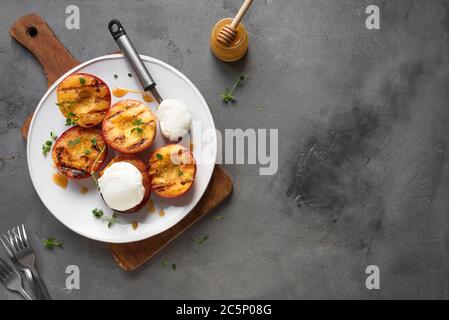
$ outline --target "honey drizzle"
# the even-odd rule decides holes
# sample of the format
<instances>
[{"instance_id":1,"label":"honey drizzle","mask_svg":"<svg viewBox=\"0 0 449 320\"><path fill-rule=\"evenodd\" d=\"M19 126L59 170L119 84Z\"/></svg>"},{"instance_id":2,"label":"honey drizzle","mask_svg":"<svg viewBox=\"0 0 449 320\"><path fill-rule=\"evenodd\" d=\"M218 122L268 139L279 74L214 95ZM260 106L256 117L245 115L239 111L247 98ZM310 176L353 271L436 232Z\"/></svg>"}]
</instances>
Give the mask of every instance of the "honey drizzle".
<instances>
[{"instance_id":1,"label":"honey drizzle","mask_svg":"<svg viewBox=\"0 0 449 320\"><path fill-rule=\"evenodd\" d=\"M113 87L112 94L116 97L124 97L126 94L131 93L135 93L142 94L142 97L145 102L151 102L155 101L153 97L149 94L145 92L136 90L119 87L115 87L114 89Z\"/></svg>"},{"instance_id":2,"label":"honey drizzle","mask_svg":"<svg viewBox=\"0 0 449 320\"><path fill-rule=\"evenodd\" d=\"M64 189L66 189L67 188L68 180L66 176L61 173L57 172L55 173L54 173L52 178L54 183L60 187Z\"/></svg>"}]
</instances>

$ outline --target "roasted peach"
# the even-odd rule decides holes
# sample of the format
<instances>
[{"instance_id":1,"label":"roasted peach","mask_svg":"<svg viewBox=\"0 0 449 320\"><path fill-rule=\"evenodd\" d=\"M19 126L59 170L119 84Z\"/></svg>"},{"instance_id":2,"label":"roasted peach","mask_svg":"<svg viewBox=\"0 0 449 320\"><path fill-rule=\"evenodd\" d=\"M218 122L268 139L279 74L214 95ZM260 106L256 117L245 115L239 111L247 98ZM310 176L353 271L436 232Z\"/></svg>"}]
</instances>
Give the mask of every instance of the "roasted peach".
<instances>
[{"instance_id":1,"label":"roasted peach","mask_svg":"<svg viewBox=\"0 0 449 320\"><path fill-rule=\"evenodd\" d=\"M65 78L59 85L57 89L57 104L61 112L67 119L67 124L77 124L83 127L92 127L102 122L106 113L110 106L111 100L110 90L102 80L95 76L83 73L74 73Z\"/></svg>"},{"instance_id":2,"label":"roasted peach","mask_svg":"<svg viewBox=\"0 0 449 320\"><path fill-rule=\"evenodd\" d=\"M156 150L151 156L149 160L149 174L152 181L152 190L158 195L165 198L176 198L186 193L192 186L195 178L196 170L196 164L193 155L188 149L176 144L170 144Z\"/></svg>"},{"instance_id":3,"label":"roasted peach","mask_svg":"<svg viewBox=\"0 0 449 320\"><path fill-rule=\"evenodd\" d=\"M146 105L139 101L129 99L127 100L122 100L113 105L108 111L103 122L102 130L106 143L114 149L122 153L131 154L140 152L148 148L153 144L156 133L156 116Z\"/></svg>"},{"instance_id":4,"label":"roasted peach","mask_svg":"<svg viewBox=\"0 0 449 320\"><path fill-rule=\"evenodd\" d=\"M100 128L83 128L79 126L74 126L63 133L56 141L52 153L52 158L58 170L69 178L74 179L81 179L89 177L100 168L107 155L107 146L101 134Z\"/></svg>"}]
</instances>

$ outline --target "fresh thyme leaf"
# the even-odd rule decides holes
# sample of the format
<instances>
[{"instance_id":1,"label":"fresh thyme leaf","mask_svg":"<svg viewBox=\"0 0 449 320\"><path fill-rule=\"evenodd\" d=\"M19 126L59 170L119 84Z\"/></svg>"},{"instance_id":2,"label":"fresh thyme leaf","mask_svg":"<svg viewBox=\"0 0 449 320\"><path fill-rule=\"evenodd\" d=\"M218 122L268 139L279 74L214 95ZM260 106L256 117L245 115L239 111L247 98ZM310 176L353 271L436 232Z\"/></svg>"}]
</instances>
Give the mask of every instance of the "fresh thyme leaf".
<instances>
[{"instance_id":1,"label":"fresh thyme leaf","mask_svg":"<svg viewBox=\"0 0 449 320\"><path fill-rule=\"evenodd\" d=\"M43 145L42 146L42 152L45 157L50 151L53 144L52 139L53 141L57 139L57 136L51 130L50 135L50 139L45 141Z\"/></svg>"},{"instance_id":2,"label":"fresh thyme leaf","mask_svg":"<svg viewBox=\"0 0 449 320\"><path fill-rule=\"evenodd\" d=\"M109 220L108 224L108 228L112 227L114 224L116 220L115 218L111 218L111 220Z\"/></svg>"},{"instance_id":3,"label":"fresh thyme leaf","mask_svg":"<svg viewBox=\"0 0 449 320\"><path fill-rule=\"evenodd\" d=\"M242 75L236 80L231 88L232 89L226 88L221 94L221 96L223 100L226 104L232 101L232 102L237 100L236 99L234 95L233 96L234 91L237 87L241 86L244 81L248 78L249 74L245 74L247 75Z\"/></svg>"},{"instance_id":4,"label":"fresh thyme leaf","mask_svg":"<svg viewBox=\"0 0 449 320\"><path fill-rule=\"evenodd\" d=\"M101 209L96 208L92 210L92 212L95 218L100 219L104 221L108 222L108 228L112 227L116 222L118 215L115 211L111 217L104 216L104 213L102 209Z\"/></svg>"},{"instance_id":5,"label":"fresh thyme leaf","mask_svg":"<svg viewBox=\"0 0 449 320\"><path fill-rule=\"evenodd\" d=\"M92 210L92 212L95 218L101 218L104 214L103 210L101 209L96 208Z\"/></svg>"},{"instance_id":6,"label":"fresh thyme leaf","mask_svg":"<svg viewBox=\"0 0 449 320\"><path fill-rule=\"evenodd\" d=\"M118 215L115 211L112 216L108 221L107 219L108 223L108 228L111 228L116 222ZM105 218L104 216L103 218Z\"/></svg>"},{"instance_id":7,"label":"fresh thyme leaf","mask_svg":"<svg viewBox=\"0 0 449 320\"><path fill-rule=\"evenodd\" d=\"M84 149L84 154L87 155L89 155L91 152L91 150L87 149L85 151Z\"/></svg>"},{"instance_id":8,"label":"fresh thyme leaf","mask_svg":"<svg viewBox=\"0 0 449 320\"><path fill-rule=\"evenodd\" d=\"M56 240L52 238L48 238L48 239L43 240L43 243L45 247L51 250L55 247L63 248L64 244L63 242Z\"/></svg>"},{"instance_id":9,"label":"fresh thyme leaf","mask_svg":"<svg viewBox=\"0 0 449 320\"><path fill-rule=\"evenodd\" d=\"M51 141L47 141L43 144L42 148L42 152L45 157L47 154L51 149L51 145L46 144L49 142L51 143Z\"/></svg>"},{"instance_id":10,"label":"fresh thyme leaf","mask_svg":"<svg viewBox=\"0 0 449 320\"><path fill-rule=\"evenodd\" d=\"M176 264L173 263L172 266L172 270L175 271L176 271L177 267Z\"/></svg>"},{"instance_id":11,"label":"fresh thyme leaf","mask_svg":"<svg viewBox=\"0 0 449 320\"><path fill-rule=\"evenodd\" d=\"M224 219L225 218L221 215L217 215L219 216L216 216L215 220L220 221Z\"/></svg>"},{"instance_id":12,"label":"fresh thyme leaf","mask_svg":"<svg viewBox=\"0 0 449 320\"><path fill-rule=\"evenodd\" d=\"M228 103L235 100L234 96L232 94L231 90L228 88L226 88L224 92L221 93L221 95L223 99L224 102Z\"/></svg>"},{"instance_id":13,"label":"fresh thyme leaf","mask_svg":"<svg viewBox=\"0 0 449 320\"><path fill-rule=\"evenodd\" d=\"M165 259L162 263L162 266L165 267L167 266L169 262L166 260Z\"/></svg>"},{"instance_id":14,"label":"fresh thyme leaf","mask_svg":"<svg viewBox=\"0 0 449 320\"><path fill-rule=\"evenodd\" d=\"M91 140L92 146L96 146L97 145L97 141L96 137L92 137Z\"/></svg>"},{"instance_id":15,"label":"fresh thyme leaf","mask_svg":"<svg viewBox=\"0 0 449 320\"><path fill-rule=\"evenodd\" d=\"M244 81L248 78L249 74L245 74L247 75L242 75L237 79L235 84L237 85L235 86L240 86L243 82Z\"/></svg>"},{"instance_id":16,"label":"fresh thyme leaf","mask_svg":"<svg viewBox=\"0 0 449 320\"><path fill-rule=\"evenodd\" d=\"M42 152L45 157L50 150L52 148L48 146L44 144L42 148Z\"/></svg>"},{"instance_id":17,"label":"fresh thyme leaf","mask_svg":"<svg viewBox=\"0 0 449 320\"><path fill-rule=\"evenodd\" d=\"M77 138L73 140L70 140L68 141L68 145L71 147L73 147L78 144L79 144L81 140L80 141L80 137Z\"/></svg>"},{"instance_id":18,"label":"fresh thyme leaf","mask_svg":"<svg viewBox=\"0 0 449 320\"><path fill-rule=\"evenodd\" d=\"M209 238L208 235L207 235L203 236L204 237L198 239L197 242L197 243L201 245L202 244Z\"/></svg>"},{"instance_id":19,"label":"fresh thyme leaf","mask_svg":"<svg viewBox=\"0 0 449 320\"><path fill-rule=\"evenodd\" d=\"M75 115L73 112L69 112L67 116L65 125L68 126L72 125L76 125L76 121L80 120L76 118L75 117L74 119Z\"/></svg>"},{"instance_id":20,"label":"fresh thyme leaf","mask_svg":"<svg viewBox=\"0 0 449 320\"><path fill-rule=\"evenodd\" d=\"M136 132L139 134L141 134L144 130L139 126L144 125L144 123L142 119L140 118L137 119L136 119L131 123L136 126L136 127L131 130L131 133Z\"/></svg>"},{"instance_id":21,"label":"fresh thyme leaf","mask_svg":"<svg viewBox=\"0 0 449 320\"><path fill-rule=\"evenodd\" d=\"M87 82L86 81L85 78L80 77L79 80L80 84L83 85Z\"/></svg>"},{"instance_id":22,"label":"fresh thyme leaf","mask_svg":"<svg viewBox=\"0 0 449 320\"><path fill-rule=\"evenodd\" d=\"M139 119L135 119L133 122L133 126L134 125L138 126L143 124L143 122L141 118L137 118Z\"/></svg>"},{"instance_id":23,"label":"fresh thyme leaf","mask_svg":"<svg viewBox=\"0 0 449 320\"><path fill-rule=\"evenodd\" d=\"M156 153L156 156L158 160L162 160L163 158L163 157L160 153Z\"/></svg>"},{"instance_id":24,"label":"fresh thyme leaf","mask_svg":"<svg viewBox=\"0 0 449 320\"><path fill-rule=\"evenodd\" d=\"M183 176L184 173L180 170L178 172L178 176Z\"/></svg>"}]
</instances>

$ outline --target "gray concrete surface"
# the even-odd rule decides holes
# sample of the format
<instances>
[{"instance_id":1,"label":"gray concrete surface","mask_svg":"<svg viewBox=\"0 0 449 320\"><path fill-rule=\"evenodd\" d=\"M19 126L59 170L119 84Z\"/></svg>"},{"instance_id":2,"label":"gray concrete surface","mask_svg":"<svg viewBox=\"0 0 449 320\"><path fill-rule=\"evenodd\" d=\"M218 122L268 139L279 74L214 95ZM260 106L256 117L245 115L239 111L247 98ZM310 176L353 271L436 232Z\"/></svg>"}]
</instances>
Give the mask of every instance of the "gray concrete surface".
<instances>
[{"instance_id":1,"label":"gray concrete surface","mask_svg":"<svg viewBox=\"0 0 449 320\"><path fill-rule=\"evenodd\" d=\"M0 200L1 230L24 221L38 238L54 237L65 242L65 249L49 251L37 244L39 266L53 296L60 299L275 298L364 298L449 298L448 250L449 160L449 66L448 55L449 1L375 0L257 0L245 20L250 36L250 49L246 58L237 64L222 64L211 55L208 44L210 29L219 18L232 15L240 2L236 0L92 1L25 1L7 0L0 3L0 173L1 185ZM182 236L137 272L127 273L117 267L106 245L85 239L66 229L43 206L31 185L26 164L25 144L20 135L20 123L35 106L46 89L46 82L38 62L8 35L7 30L15 19L31 11L37 12L45 18L68 49L82 61L117 50L106 30L106 23L115 16L125 23L140 52L157 57L179 68L198 86L209 104L218 128L279 128L279 172L274 176L259 177L256 165L226 165L235 182L235 191L229 200ZM250 71L251 77L237 93L238 101L235 105L223 105L218 94L239 75ZM369 31L365 28L365 7L370 4L378 4L382 11L381 30ZM65 6L76 3L81 9L81 30L70 31L65 28ZM65 267L72 263L81 268L81 290L65 290ZM365 288L365 268L372 263L380 267L382 289L369 291ZM0 299L17 299L16 295L0 288ZM177 264L176 272L161 266L164 259ZM210 238L201 246L194 241L204 235ZM213 218L219 214L225 218L221 222ZM312 158L305 158L313 147Z\"/></svg>"}]
</instances>

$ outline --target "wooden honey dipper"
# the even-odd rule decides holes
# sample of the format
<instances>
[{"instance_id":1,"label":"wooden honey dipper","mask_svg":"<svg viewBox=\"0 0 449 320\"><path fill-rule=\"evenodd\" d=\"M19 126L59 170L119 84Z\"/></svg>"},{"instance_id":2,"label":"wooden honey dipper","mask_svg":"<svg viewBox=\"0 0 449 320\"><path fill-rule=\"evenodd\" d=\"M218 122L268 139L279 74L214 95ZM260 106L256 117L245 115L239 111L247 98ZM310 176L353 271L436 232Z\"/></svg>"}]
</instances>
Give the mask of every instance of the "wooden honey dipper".
<instances>
[{"instance_id":1,"label":"wooden honey dipper","mask_svg":"<svg viewBox=\"0 0 449 320\"><path fill-rule=\"evenodd\" d=\"M217 36L217 41L227 46L229 46L235 38L237 35L237 31L236 29L246 12L249 8L253 1L254 0L245 0L245 1L234 18L231 24L224 26Z\"/></svg>"}]
</instances>

